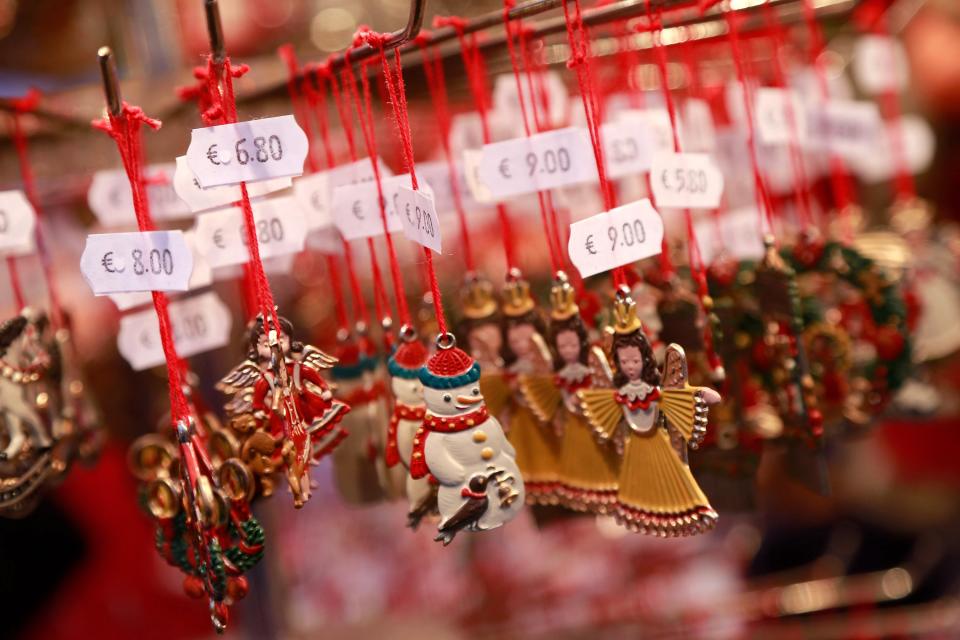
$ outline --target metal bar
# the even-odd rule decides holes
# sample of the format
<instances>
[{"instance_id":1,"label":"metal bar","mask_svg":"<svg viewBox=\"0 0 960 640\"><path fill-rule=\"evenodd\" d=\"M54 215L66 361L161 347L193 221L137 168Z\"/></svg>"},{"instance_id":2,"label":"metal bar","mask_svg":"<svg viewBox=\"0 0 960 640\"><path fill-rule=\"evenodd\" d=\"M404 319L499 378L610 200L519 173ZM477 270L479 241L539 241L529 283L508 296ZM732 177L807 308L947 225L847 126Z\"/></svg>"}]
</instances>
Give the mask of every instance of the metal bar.
<instances>
[{"instance_id":1,"label":"metal bar","mask_svg":"<svg viewBox=\"0 0 960 640\"><path fill-rule=\"evenodd\" d=\"M208 33L214 62L219 65L223 63L226 57L225 48L225 42L218 0L205 0L204 4Z\"/></svg>"},{"instance_id":2,"label":"metal bar","mask_svg":"<svg viewBox=\"0 0 960 640\"><path fill-rule=\"evenodd\" d=\"M115 62L113 56L112 50L107 45L99 48L97 54L103 82L105 97L108 109L111 115L115 116L119 116L122 111L120 94Z\"/></svg>"}]
</instances>

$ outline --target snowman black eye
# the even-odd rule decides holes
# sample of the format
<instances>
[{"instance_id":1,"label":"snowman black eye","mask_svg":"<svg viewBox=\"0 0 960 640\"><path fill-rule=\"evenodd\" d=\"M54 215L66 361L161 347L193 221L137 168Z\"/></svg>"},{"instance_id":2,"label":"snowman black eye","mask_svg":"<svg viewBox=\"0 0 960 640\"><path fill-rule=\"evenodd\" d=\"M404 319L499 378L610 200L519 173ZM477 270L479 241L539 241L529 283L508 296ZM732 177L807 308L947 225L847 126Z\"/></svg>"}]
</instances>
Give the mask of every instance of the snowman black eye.
<instances>
[{"instance_id":1,"label":"snowman black eye","mask_svg":"<svg viewBox=\"0 0 960 640\"><path fill-rule=\"evenodd\" d=\"M444 402L448 403L452 402L452 396L449 394L444 394L443 398Z\"/></svg>"},{"instance_id":2,"label":"snowman black eye","mask_svg":"<svg viewBox=\"0 0 960 640\"><path fill-rule=\"evenodd\" d=\"M480 391L478 387L474 387L472 391L472 393L474 396L478 396L480 395Z\"/></svg>"}]
</instances>

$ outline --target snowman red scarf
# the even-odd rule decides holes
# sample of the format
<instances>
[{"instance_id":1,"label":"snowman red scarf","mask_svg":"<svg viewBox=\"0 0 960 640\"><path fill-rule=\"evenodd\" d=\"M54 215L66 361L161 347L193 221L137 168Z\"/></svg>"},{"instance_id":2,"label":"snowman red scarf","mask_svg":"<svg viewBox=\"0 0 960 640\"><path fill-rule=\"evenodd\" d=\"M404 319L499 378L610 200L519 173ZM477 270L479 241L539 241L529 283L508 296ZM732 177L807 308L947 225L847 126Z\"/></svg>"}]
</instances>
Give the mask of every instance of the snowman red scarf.
<instances>
[{"instance_id":1,"label":"snowman red scarf","mask_svg":"<svg viewBox=\"0 0 960 640\"><path fill-rule=\"evenodd\" d=\"M425 443L430 432L453 433L470 429L485 422L490 416L485 404L479 408L471 412L456 416L439 416L432 413L426 412L423 424L418 430L413 441L413 450L411 458L410 473L411 477L415 479L426 477L430 472L425 459Z\"/></svg>"}]
</instances>

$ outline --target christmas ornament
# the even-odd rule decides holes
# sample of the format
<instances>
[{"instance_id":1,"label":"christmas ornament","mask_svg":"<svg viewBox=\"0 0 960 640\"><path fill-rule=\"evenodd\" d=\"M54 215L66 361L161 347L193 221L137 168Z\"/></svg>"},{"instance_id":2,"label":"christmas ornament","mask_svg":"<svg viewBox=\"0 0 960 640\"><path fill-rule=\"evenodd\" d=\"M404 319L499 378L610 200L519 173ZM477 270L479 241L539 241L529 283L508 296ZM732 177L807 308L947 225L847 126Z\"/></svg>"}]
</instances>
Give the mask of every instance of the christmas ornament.
<instances>
[{"instance_id":1,"label":"christmas ornament","mask_svg":"<svg viewBox=\"0 0 960 640\"><path fill-rule=\"evenodd\" d=\"M437 351L420 371L419 375L423 388L426 411L423 423L413 440L410 472L414 480L430 476L438 482L438 504L440 519L436 540L446 545L462 530L479 531L496 528L513 519L522 507L524 499L524 481L516 462L514 449L506 438L498 420L489 414L480 387L480 365L456 346L453 334L443 334L438 340Z\"/></svg>"},{"instance_id":2,"label":"christmas ornament","mask_svg":"<svg viewBox=\"0 0 960 640\"><path fill-rule=\"evenodd\" d=\"M708 387L693 387L688 384L686 359L682 348L674 344L667 346L662 374L655 361L652 350L636 314L636 306L625 286L618 289L614 307L614 333L611 349L614 366L613 389L581 389L577 394L584 407L584 414L600 438L605 441L622 438L625 442L618 484L616 515L618 521L631 530L661 536L690 535L708 530L716 523L717 515L694 479L686 462L688 445L696 448L702 440L706 429L709 405L720 402L720 395Z\"/></svg>"},{"instance_id":3,"label":"christmas ornament","mask_svg":"<svg viewBox=\"0 0 960 640\"><path fill-rule=\"evenodd\" d=\"M601 348L590 345L586 328L575 300L575 291L562 271L557 273L551 291L552 307L548 334L553 357L553 375L520 375L520 387L533 413L545 424L553 425L562 441L558 466L559 484L557 491L562 505L575 510L607 513L612 511L616 500L619 460L613 447L595 440L590 424L585 420L577 392L586 388L597 388L612 377L606 357Z\"/></svg>"}]
</instances>

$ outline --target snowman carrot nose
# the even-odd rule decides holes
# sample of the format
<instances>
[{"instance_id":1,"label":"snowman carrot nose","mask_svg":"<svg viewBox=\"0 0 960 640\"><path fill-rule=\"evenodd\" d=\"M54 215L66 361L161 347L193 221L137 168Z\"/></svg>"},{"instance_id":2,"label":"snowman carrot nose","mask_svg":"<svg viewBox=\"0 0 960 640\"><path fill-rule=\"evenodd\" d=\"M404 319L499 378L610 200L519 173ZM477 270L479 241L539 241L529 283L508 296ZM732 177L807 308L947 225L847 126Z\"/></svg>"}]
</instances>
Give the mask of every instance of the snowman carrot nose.
<instances>
[{"instance_id":1,"label":"snowman carrot nose","mask_svg":"<svg viewBox=\"0 0 960 640\"><path fill-rule=\"evenodd\" d=\"M458 395L456 399L459 404L474 404L482 402L483 400L482 396L466 396Z\"/></svg>"}]
</instances>

